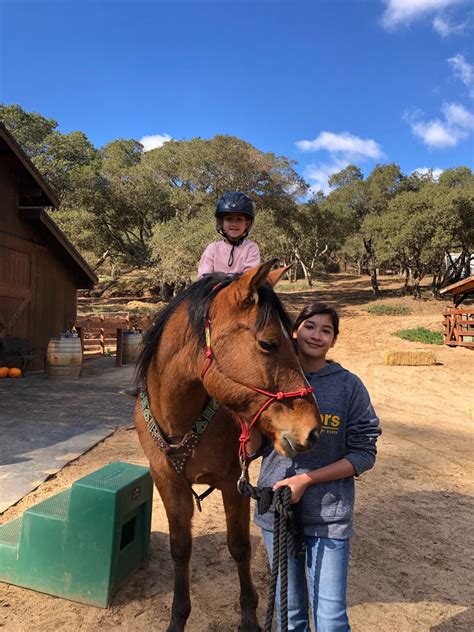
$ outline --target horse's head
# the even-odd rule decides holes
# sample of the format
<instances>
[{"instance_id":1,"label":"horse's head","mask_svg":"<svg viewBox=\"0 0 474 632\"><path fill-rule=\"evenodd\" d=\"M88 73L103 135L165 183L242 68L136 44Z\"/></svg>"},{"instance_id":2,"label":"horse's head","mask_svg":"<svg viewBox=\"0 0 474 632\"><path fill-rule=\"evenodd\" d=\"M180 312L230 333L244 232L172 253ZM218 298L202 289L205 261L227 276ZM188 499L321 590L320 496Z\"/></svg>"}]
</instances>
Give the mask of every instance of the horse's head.
<instances>
[{"instance_id":1,"label":"horse's head","mask_svg":"<svg viewBox=\"0 0 474 632\"><path fill-rule=\"evenodd\" d=\"M290 336L290 321L273 289L287 268L271 271L274 262L270 261L255 268L221 287L217 285L213 289L215 295L208 309L209 321L208 358L203 381L208 393L246 422L250 422L263 407L256 422L263 433L271 437L278 452L290 456L310 449L319 435L321 420L314 396L307 392L308 384L301 370ZM277 395L271 402L269 394Z\"/></svg>"}]
</instances>

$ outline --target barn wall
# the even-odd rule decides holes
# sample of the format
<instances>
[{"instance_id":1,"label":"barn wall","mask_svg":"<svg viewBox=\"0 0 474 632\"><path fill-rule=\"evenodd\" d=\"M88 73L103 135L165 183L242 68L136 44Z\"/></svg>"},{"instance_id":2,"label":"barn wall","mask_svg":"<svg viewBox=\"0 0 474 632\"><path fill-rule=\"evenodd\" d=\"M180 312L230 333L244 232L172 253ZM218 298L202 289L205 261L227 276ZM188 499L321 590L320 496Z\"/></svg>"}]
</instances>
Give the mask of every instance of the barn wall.
<instances>
[{"instance_id":1,"label":"barn wall","mask_svg":"<svg viewBox=\"0 0 474 632\"><path fill-rule=\"evenodd\" d=\"M17 176L13 167L12 158L8 155L0 155L0 231L12 235L31 238L32 232L28 225L21 221L18 214L19 196L16 184Z\"/></svg>"},{"instance_id":2,"label":"barn wall","mask_svg":"<svg viewBox=\"0 0 474 632\"><path fill-rule=\"evenodd\" d=\"M12 165L7 156L1 154L0 159L0 319L5 324L15 319L7 334L28 338L33 347L45 347L51 337L66 329L68 322L74 321L76 314L78 281L75 270L71 269L66 260L60 256L41 226L20 220L18 209L19 198L16 188L16 177L12 169ZM43 368L40 361L31 366L32 370Z\"/></svg>"},{"instance_id":3,"label":"barn wall","mask_svg":"<svg viewBox=\"0 0 474 632\"><path fill-rule=\"evenodd\" d=\"M50 248L36 247L36 284L34 293L35 297L35 318L31 328L32 338L39 341L41 345L46 345L50 338L66 330L69 321L75 321L76 313L77 290L74 279L62 262Z\"/></svg>"}]
</instances>

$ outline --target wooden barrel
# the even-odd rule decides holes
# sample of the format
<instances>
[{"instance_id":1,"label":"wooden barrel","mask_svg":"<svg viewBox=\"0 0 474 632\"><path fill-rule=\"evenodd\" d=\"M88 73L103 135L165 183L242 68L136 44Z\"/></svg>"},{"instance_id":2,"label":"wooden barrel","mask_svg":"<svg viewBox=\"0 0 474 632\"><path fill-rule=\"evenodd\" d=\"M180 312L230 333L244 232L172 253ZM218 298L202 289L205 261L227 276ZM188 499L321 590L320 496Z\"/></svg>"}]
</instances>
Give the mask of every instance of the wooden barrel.
<instances>
[{"instance_id":1,"label":"wooden barrel","mask_svg":"<svg viewBox=\"0 0 474 632\"><path fill-rule=\"evenodd\" d=\"M143 338L143 333L136 331L123 331L123 364L127 364L136 362L138 358L142 348Z\"/></svg>"},{"instance_id":2,"label":"wooden barrel","mask_svg":"<svg viewBox=\"0 0 474 632\"><path fill-rule=\"evenodd\" d=\"M46 367L48 376L55 379L78 379L80 374L82 365L82 351L80 337L55 337L50 339L47 349Z\"/></svg>"}]
</instances>

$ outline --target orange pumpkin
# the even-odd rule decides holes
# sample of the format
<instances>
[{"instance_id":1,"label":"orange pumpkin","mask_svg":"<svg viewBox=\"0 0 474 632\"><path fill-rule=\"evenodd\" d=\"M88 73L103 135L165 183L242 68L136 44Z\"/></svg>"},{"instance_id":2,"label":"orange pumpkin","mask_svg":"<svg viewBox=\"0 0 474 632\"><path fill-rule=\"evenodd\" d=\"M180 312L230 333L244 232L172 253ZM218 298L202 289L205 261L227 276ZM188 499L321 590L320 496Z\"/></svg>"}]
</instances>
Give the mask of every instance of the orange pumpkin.
<instances>
[{"instance_id":1,"label":"orange pumpkin","mask_svg":"<svg viewBox=\"0 0 474 632\"><path fill-rule=\"evenodd\" d=\"M2 378L6 378L8 375L9 370L8 367L0 367L0 379Z\"/></svg>"},{"instance_id":2,"label":"orange pumpkin","mask_svg":"<svg viewBox=\"0 0 474 632\"><path fill-rule=\"evenodd\" d=\"M21 369L14 367L9 369L8 370L8 377L13 378L18 378L22 376L22 372Z\"/></svg>"}]
</instances>

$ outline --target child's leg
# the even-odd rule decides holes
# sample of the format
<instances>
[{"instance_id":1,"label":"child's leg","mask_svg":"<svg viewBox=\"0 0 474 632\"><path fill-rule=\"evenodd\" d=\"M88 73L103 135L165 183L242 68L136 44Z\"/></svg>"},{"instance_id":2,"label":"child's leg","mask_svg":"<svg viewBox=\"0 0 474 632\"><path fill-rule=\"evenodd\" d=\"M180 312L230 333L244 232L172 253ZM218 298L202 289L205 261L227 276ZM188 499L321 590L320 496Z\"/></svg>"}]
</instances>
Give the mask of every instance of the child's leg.
<instances>
[{"instance_id":1,"label":"child's leg","mask_svg":"<svg viewBox=\"0 0 474 632\"><path fill-rule=\"evenodd\" d=\"M350 541L306 536L307 548L307 563L314 624L318 632L350 632L350 628L347 613L347 604L346 600Z\"/></svg>"},{"instance_id":2,"label":"child's leg","mask_svg":"<svg viewBox=\"0 0 474 632\"><path fill-rule=\"evenodd\" d=\"M308 609L308 597L305 567L305 558L297 560L289 556L288 561L288 630L299 632L310 632ZM265 545L270 565L272 568L273 550L273 531L262 530ZM280 580L278 579L276 591L276 604L278 627L278 631L281 632L280 603Z\"/></svg>"}]
</instances>

